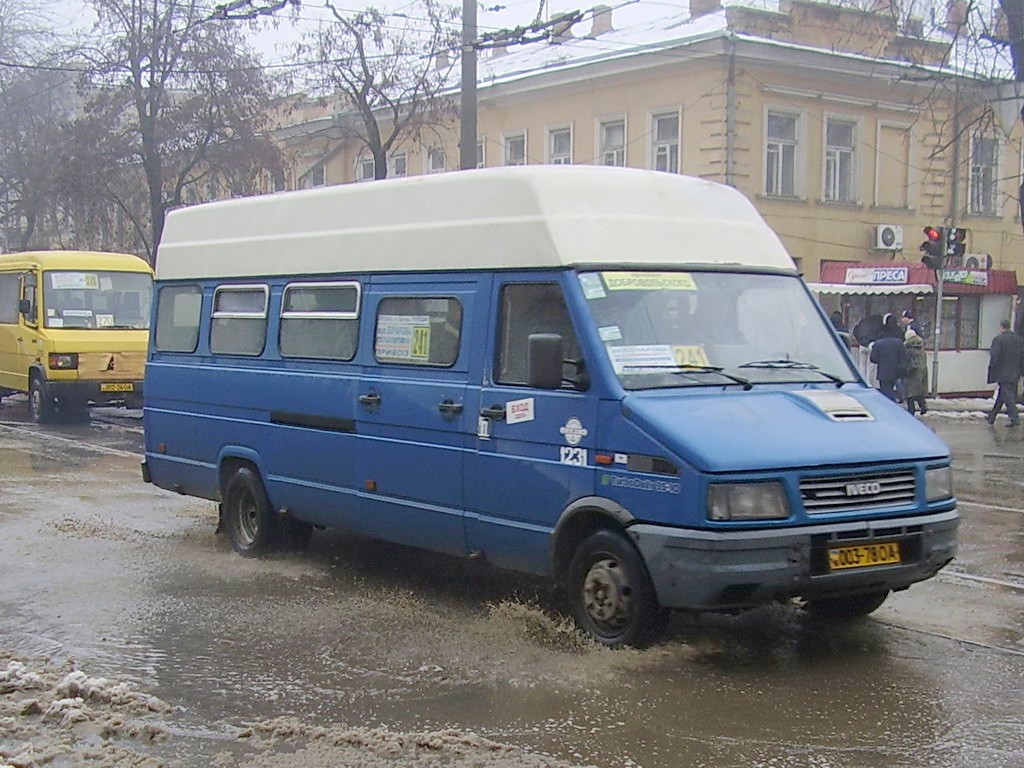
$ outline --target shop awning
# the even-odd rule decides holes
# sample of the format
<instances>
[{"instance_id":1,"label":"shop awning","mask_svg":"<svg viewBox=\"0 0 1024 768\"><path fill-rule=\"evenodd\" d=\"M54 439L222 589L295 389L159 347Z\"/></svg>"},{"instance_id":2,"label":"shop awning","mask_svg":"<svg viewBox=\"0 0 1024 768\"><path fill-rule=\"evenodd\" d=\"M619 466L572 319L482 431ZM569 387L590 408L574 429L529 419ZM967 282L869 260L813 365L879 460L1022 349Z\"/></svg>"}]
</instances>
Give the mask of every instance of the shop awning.
<instances>
[{"instance_id":1,"label":"shop awning","mask_svg":"<svg viewBox=\"0 0 1024 768\"><path fill-rule=\"evenodd\" d=\"M865 262L823 261L821 265L821 282L809 285L820 294L862 295L867 294L915 294L934 293L935 272L925 265L909 262L863 263ZM1018 290L1016 273L1010 270L946 269L943 287L944 293L951 295L991 294L1016 295Z\"/></svg>"},{"instance_id":2,"label":"shop awning","mask_svg":"<svg viewBox=\"0 0 1024 768\"><path fill-rule=\"evenodd\" d=\"M934 286L926 284L894 284L872 285L854 285L830 283L807 283L808 287L817 294L834 295L882 295L905 294L929 294L934 292Z\"/></svg>"}]
</instances>

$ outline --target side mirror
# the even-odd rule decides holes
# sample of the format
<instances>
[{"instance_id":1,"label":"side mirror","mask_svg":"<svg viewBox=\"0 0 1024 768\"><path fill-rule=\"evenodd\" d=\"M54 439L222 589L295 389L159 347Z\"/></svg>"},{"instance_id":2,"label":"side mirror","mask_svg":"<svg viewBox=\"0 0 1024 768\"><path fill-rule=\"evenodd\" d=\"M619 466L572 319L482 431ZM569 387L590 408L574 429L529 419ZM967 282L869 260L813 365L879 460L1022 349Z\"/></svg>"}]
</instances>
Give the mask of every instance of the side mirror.
<instances>
[{"instance_id":1,"label":"side mirror","mask_svg":"<svg viewBox=\"0 0 1024 768\"><path fill-rule=\"evenodd\" d=\"M563 347L562 337L557 334L529 334L528 339L527 364L528 372L528 386L543 389L559 389L562 383Z\"/></svg>"},{"instance_id":2,"label":"side mirror","mask_svg":"<svg viewBox=\"0 0 1024 768\"><path fill-rule=\"evenodd\" d=\"M27 317L31 314L31 301L28 299L20 299L18 305L20 314L21 314Z\"/></svg>"}]
</instances>

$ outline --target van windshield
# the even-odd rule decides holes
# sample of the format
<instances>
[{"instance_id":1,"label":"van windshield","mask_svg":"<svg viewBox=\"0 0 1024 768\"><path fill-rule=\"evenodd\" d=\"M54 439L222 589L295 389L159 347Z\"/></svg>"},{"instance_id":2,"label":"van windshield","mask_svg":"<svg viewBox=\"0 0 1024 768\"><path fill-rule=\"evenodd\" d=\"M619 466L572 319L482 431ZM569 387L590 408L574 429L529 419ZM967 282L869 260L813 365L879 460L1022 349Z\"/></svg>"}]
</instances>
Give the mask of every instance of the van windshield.
<instances>
[{"instance_id":1,"label":"van windshield","mask_svg":"<svg viewBox=\"0 0 1024 768\"><path fill-rule=\"evenodd\" d=\"M152 280L150 274L142 272L92 271L49 271L44 274L43 287L43 317L47 328L101 329L149 329Z\"/></svg>"},{"instance_id":2,"label":"van windshield","mask_svg":"<svg viewBox=\"0 0 1024 768\"><path fill-rule=\"evenodd\" d=\"M738 384L745 386L772 383L830 382L840 385L858 380L799 278L795 276L717 272L605 272L579 273L579 280L595 323L616 374L627 389Z\"/></svg>"}]
</instances>

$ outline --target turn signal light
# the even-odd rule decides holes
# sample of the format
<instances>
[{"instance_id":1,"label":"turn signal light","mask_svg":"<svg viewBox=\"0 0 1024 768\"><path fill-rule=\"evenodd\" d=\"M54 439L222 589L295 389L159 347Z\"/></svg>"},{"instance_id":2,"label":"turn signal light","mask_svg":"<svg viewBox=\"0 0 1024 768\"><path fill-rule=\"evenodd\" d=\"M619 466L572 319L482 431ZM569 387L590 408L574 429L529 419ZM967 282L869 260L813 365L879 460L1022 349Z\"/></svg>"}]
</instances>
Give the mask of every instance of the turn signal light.
<instances>
[{"instance_id":1,"label":"turn signal light","mask_svg":"<svg viewBox=\"0 0 1024 768\"><path fill-rule=\"evenodd\" d=\"M72 370L78 368L78 353L50 353L48 357L48 364L50 369L59 370Z\"/></svg>"}]
</instances>

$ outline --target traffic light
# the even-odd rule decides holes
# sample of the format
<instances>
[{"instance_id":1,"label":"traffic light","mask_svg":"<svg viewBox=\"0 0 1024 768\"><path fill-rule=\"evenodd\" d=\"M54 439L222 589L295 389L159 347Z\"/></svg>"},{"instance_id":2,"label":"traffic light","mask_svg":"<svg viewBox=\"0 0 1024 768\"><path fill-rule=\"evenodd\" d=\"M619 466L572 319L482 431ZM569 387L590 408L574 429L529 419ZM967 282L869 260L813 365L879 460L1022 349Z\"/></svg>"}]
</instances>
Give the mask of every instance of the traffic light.
<instances>
[{"instance_id":1,"label":"traffic light","mask_svg":"<svg viewBox=\"0 0 1024 768\"><path fill-rule=\"evenodd\" d=\"M919 250L924 253L921 260L925 265L933 269L940 269L944 266L947 244L943 228L939 228L928 226L923 231L927 238L921 245Z\"/></svg>"},{"instance_id":2,"label":"traffic light","mask_svg":"<svg viewBox=\"0 0 1024 768\"><path fill-rule=\"evenodd\" d=\"M946 241L946 256L950 258L955 264L960 265L966 250L967 229L958 227L951 227L945 229Z\"/></svg>"}]
</instances>

